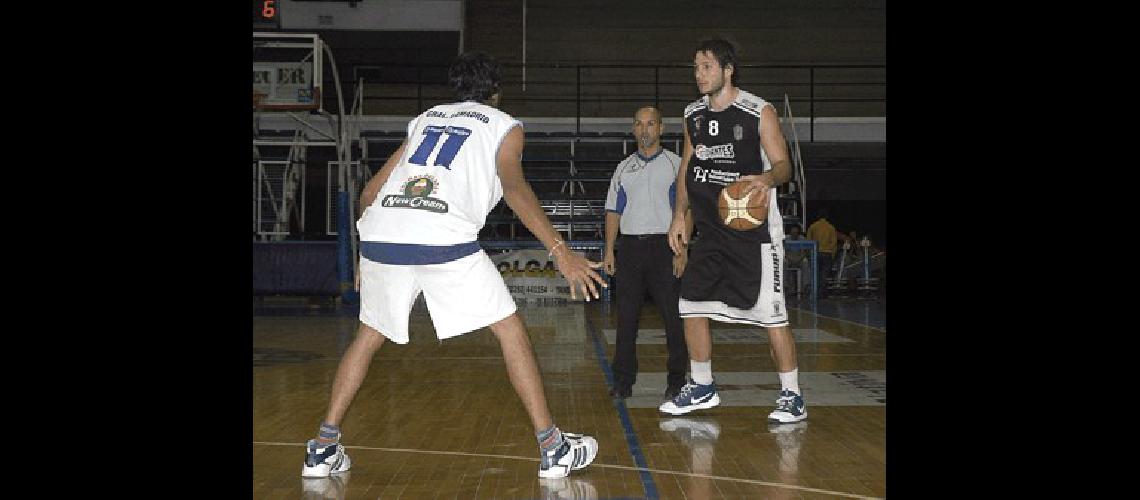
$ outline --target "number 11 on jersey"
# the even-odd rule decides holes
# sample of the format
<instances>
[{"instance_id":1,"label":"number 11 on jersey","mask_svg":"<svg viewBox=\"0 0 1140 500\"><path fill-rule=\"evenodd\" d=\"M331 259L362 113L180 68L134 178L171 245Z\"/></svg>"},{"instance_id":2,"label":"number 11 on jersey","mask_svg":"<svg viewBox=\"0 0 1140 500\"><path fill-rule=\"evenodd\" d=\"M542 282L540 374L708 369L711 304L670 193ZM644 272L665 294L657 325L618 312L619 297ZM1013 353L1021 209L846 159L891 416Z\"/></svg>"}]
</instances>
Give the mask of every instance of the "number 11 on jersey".
<instances>
[{"instance_id":1,"label":"number 11 on jersey","mask_svg":"<svg viewBox=\"0 0 1140 500\"><path fill-rule=\"evenodd\" d=\"M413 164L427 166L427 160L438 144L441 136L447 134L447 138L442 145L433 165L442 166L450 170L450 165L461 147L471 134L471 129L450 126L444 127L428 125L424 127L423 132L424 138L408 161Z\"/></svg>"}]
</instances>

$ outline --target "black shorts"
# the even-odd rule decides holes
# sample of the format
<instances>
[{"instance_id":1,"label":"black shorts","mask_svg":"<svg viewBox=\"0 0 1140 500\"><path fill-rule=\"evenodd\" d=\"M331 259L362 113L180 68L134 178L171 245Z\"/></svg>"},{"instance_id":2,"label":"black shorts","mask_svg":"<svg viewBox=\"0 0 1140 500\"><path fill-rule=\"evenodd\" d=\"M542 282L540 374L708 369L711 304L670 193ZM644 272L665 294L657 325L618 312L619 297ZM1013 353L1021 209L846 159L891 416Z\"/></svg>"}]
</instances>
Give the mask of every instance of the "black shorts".
<instances>
[{"instance_id":1,"label":"black shorts","mask_svg":"<svg viewBox=\"0 0 1140 500\"><path fill-rule=\"evenodd\" d=\"M703 238L692 243L688 262L682 279L679 306L680 317L708 317L719 321L770 326L787 326L788 318L783 298L782 281L783 244L744 242L728 242L713 238Z\"/></svg>"}]
</instances>

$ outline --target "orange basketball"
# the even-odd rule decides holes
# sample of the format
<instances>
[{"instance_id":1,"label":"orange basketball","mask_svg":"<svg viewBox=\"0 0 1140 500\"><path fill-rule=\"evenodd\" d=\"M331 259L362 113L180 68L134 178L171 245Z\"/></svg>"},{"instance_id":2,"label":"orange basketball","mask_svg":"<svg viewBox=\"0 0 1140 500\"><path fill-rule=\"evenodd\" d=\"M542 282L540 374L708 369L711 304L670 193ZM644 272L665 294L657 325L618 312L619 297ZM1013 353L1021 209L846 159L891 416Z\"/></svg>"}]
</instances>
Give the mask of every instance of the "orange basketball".
<instances>
[{"instance_id":1,"label":"orange basketball","mask_svg":"<svg viewBox=\"0 0 1140 500\"><path fill-rule=\"evenodd\" d=\"M760 204L764 194L757 190L743 196L748 186L748 181L737 181L722 189L718 198L718 210L722 222L729 227L738 230L750 230L762 225L768 214L768 204Z\"/></svg>"}]
</instances>

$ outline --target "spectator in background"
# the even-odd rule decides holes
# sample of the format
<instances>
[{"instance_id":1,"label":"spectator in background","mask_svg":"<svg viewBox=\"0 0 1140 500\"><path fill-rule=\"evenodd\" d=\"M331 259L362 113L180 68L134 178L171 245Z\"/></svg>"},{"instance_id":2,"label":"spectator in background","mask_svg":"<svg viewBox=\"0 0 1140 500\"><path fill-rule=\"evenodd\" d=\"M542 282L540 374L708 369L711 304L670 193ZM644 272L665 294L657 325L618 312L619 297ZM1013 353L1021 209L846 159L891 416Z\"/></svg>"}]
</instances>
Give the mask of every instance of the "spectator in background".
<instances>
[{"instance_id":1,"label":"spectator in background","mask_svg":"<svg viewBox=\"0 0 1140 500\"><path fill-rule=\"evenodd\" d=\"M785 269L798 269L797 284L797 288L801 291L805 289L805 282L810 282L810 266L809 251L800 246L789 246L785 248ZM789 226L785 239L788 240L801 241L806 240L802 234L800 226L797 224Z\"/></svg>"},{"instance_id":2,"label":"spectator in background","mask_svg":"<svg viewBox=\"0 0 1140 500\"><path fill-rule=\"evenodd\" d=\"M826 209L820 209L817 220L810 225L807 232L807 238L816 241L818 248L818 256L819 283L816 284L819 298L825 296L827 279L830 275L832 263L837 249L838 238L836 229L828 220L828 213Z\"/></svg>"}]
</instances>

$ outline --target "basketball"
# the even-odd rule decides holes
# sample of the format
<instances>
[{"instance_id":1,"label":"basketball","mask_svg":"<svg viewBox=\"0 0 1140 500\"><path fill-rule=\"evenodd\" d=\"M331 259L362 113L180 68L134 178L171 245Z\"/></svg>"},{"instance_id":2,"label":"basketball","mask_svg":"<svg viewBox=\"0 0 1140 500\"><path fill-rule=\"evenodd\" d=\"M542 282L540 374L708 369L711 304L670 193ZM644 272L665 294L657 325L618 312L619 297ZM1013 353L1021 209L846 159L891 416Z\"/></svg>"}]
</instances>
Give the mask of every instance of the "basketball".
<instances>
[{"instance_id":1,"label":"basketball","mask_svg":"<svg viewBox=\"0 0 1140 500\"><path fill-rule=\"evenodd\" d=\"M759 203L764 195L758 191L753 191L747 195L743 195L748 186L748 181L737 181L722 189L718 198L718 210L722 222L729 227L738 230L750 230L762 225L768 214L768 205Z\"/></svg>"}]
</instances>

